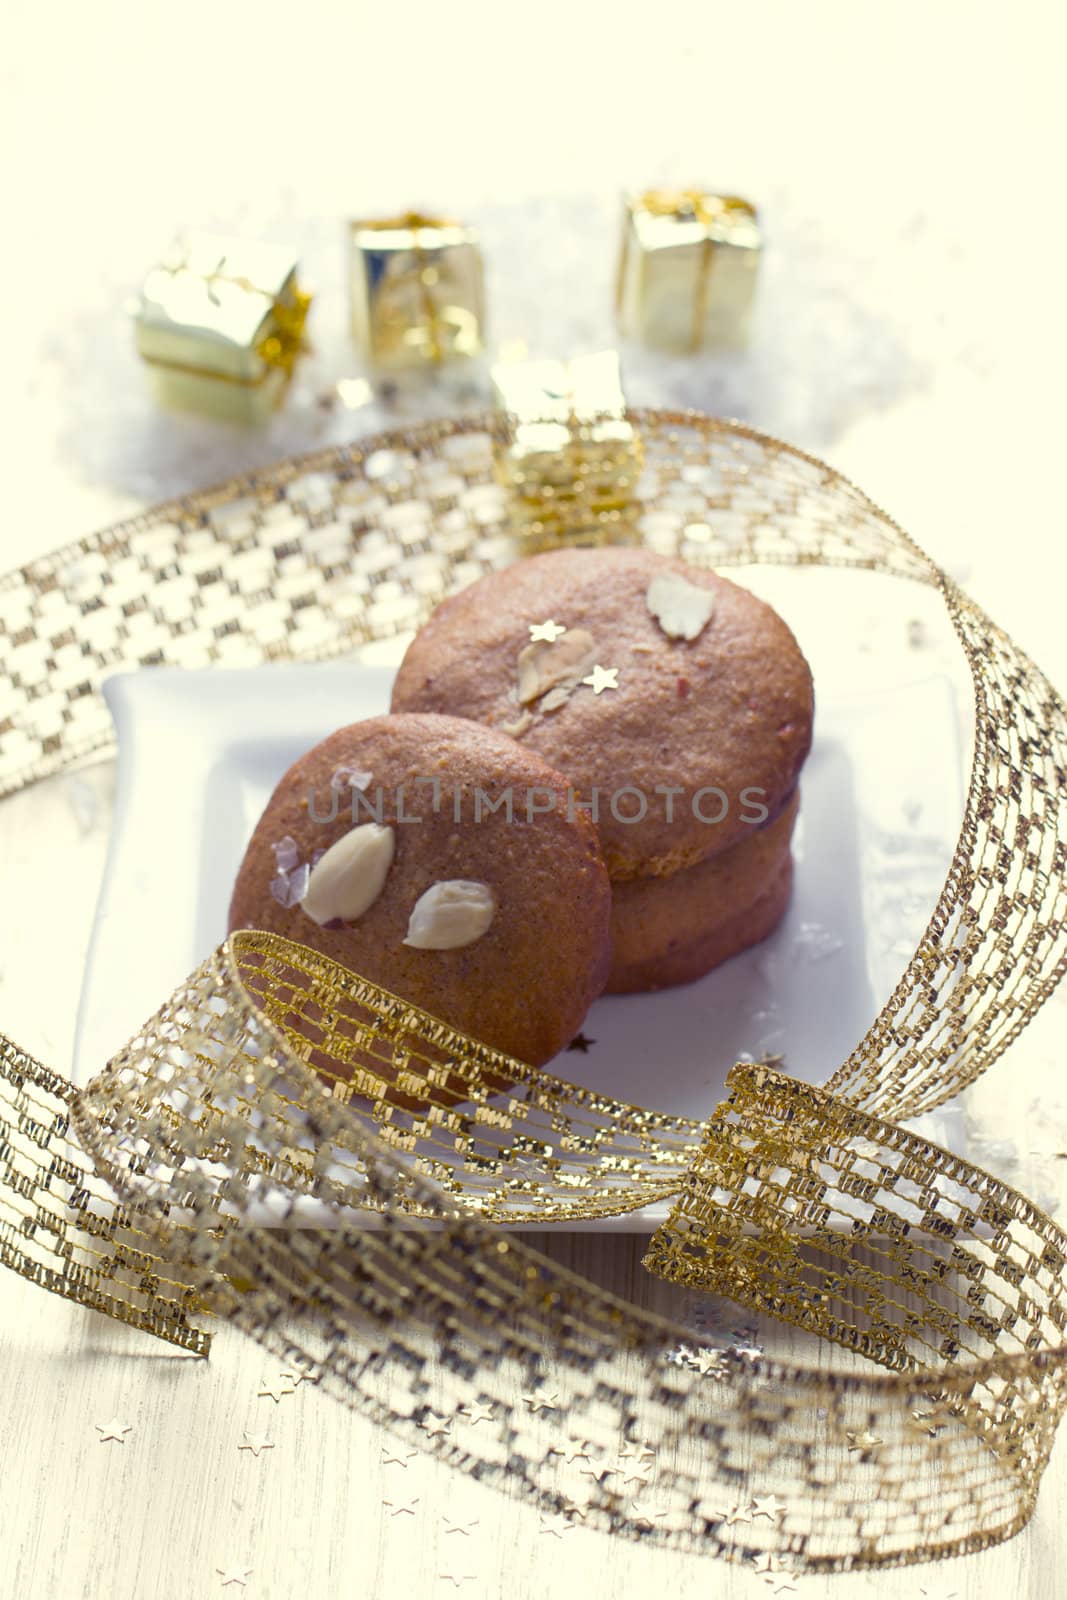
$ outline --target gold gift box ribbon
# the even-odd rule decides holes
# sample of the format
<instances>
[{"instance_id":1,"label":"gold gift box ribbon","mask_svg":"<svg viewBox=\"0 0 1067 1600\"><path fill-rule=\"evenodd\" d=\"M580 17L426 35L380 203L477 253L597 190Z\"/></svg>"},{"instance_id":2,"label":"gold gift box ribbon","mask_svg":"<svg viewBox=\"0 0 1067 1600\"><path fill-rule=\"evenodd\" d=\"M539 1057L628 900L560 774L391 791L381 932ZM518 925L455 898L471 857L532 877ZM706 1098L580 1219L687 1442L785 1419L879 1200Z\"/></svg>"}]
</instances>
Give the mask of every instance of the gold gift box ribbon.
<instances>
[{"instance_id":1,"label":"gold gift box ribbon","mask_svg":"<svg viewBox=\"0 0 1067 1600\"><path fill-rule=\"evenodd\" d=\"M430 252L421 241L421 232L466 228L459 220L411 211L390 218L361 221L354 225L356 232L408 234L405 245L416 257L415 282L422 321L415 326L400 308L387 302L383 311L381 291L368 310L375 333L375 345L382 356L417 341L425 344L425 354L432 363L445 361L462 336L472 343L478 338L478 315L459 305L440 306L433 291L438 285L441 270L429 260L439 247Z\"/></svg>"},{"instance_id":2,"label":"gold gift box ribbon","mask_svg":"<svg viewBox=\"0 0 1067 1600\"><path fill-rule=\"evenodd\" d=\"M702 348L709 295L709 286L715 251L722 241L716 240L710 230L716 226L743 217L755 222L759 219L757 210L749 201L737 196L715 194L694 188L648 190L639 196L635 206L653 216L700 223L705 229L694 292L691 331L689 349L694 352ZM620 268L619 287L621 296L622 272Z\"/></svg>"},{"instance_id":3,"label":"gold gift box ribbon","mask_svg":"<svg viewBox=\"0 0 1067 1600\"><path fill-rule=\"evenodd\" d=\"M282 370L287 382L291 378L296 359L305 346L305 325L313 297L294 285L290 300L281 300L245 276L228 274L216 268L201 280L208 286L216 282L224 282L271 300L271 325L254 345L254 353L263 362L265 370L256 377L247 377L199 364L181 362L142 353L141 358L148 365L246 388L255 388L266 382L274 371ZM170 270L179 271L189 270L185 263Z\"/></svg>"}]
</instances>

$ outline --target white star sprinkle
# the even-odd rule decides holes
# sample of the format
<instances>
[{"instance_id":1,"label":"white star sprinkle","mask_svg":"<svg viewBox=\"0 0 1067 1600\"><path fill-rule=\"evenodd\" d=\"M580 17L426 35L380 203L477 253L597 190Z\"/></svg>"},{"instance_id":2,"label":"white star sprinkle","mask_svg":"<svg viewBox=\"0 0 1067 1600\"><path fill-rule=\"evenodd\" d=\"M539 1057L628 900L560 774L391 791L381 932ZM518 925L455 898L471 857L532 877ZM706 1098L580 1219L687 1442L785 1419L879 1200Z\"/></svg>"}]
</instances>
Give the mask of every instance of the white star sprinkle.
<instances>
[{"instance_id":1,"label":"white star sprinkle","mask_svg":"<svg viewBox=\"0 0 1067 1600\"><path fill-rule=\"evenodd\" d=\"M617 690L619 686L617 681L619 668L605 668L595 663L592 674L581 680L582 684L590 686L597 696L605 690L610 689Z\"/></svg>"},{"instance_id":2,"label":"white star sprinkle","mask_svg":"<svg viewBox=\"0 0 1067 1600\"><path fill-rule=\"evenodd\" d=\"M445 1525L445 1534L458 1533L469 1537L472 1528L478 1526L478 1518L465 1523L454 1521L445 1514L442 1519Z\"/></svg>"},{"instance_id":3,"label":"white star sprinkle","mask_svg":"<svg viewBox=\"0 0 1067 1600\"><path fill-rule=\"evenodd\" d=\"M604 1487L607 1477L619 1475L618 1469L606 1466L596 1462L591 1462L588 1466L581 1469L581 1475L590 1478L600 1487Z\"/></svg>"},{"instance_id":4,"label":"white star sprinkle","mask_svg":"<svg viewBox=\"0 0 1067 1600\"><path fill-rule=\"evenodd\" d=\"M542 623L528 625L531 643L541 641L553 643L567 631L565 626L557 624L554 620L550 619Z\"/></svg>"},{"instance_id":5,"label":"white star sprinkle","mask_svg":"<svg viewBox=\"0 0 1067 1600\"><path fill-rule=\"evenodd\" d=\"M251 1451L257 1459L263 1449L274 1448L274 1444L264 1435L253 1434L245 1430L244 1435L245 1442L239 1445L237 1449Z\"/></svg>"},{"instance_id":6,"label":"white star sprinkle","mask_svg":"<svg viewBox=\"0 0 1067 1600\"><path fill-rule=\"evenodd\" d=\"M233 1584L238 1584L245 1587L248 1579L254 1569L234 1566L226 1569L217 1568L216 1572L221 1576L221 1586L227 1586Z\"/></svg>"},{"instance_id":7,"label":"white star sprinkle","mask_svg":"<svg viewBox=\"0 0 1067 1600\"><path fill-rule=\"evenodd\" d=\"M618 1459L623 1460L634 1458L640 1463L652 1461L655 1456L655 1449L646 1441L638 1441L626 1440L618 1452Z\"/></svg>"},{"instance_id":8,"label":"white star sprinkle","mask_svg":"<svg viewBox=\"0 0 1067 1600\"><path fill-rule=\"evenodd\" d=\"M397 1454L383 1446L381 1456L382 1465L396 1464L406 1468L409 1461L417 1456L418 1452L414 1450Z\"/></svg>"},{"instance_id":9,"label":"white star sprinkle","mask_svg":"<svg viewBox=\"0 0 1067 1600\"><path fill-rule=\"evenodd\" d=\"M273 1399L276 1404L280 1403L280 1399L284 1396L295 1392L295 1388L291 1383L287 1383L285 1375L283 1375L273 1382L263 1378L257 1397L268 1397Z\"/></svg>"},{"instance_id":10,"label":"white star sprinkle","mask_svg":"<svg viewBox=\"0 0 1067 1600\"><path fill-rule=\"evenodd\" d=\"M656 1521L664 1519L666 1515L665 1511L653 1509L636 1500L632 1500L630 1508L632 1520L637 1527L646 1531L653 1531Z\"/></svg>"},{"instance_id":11,"label":"white star sprinkle","mask_svg":"<svg viewBox=\"0 0 1067 1600\"><path fill-rule=\"evenodd\" d=\"M430 1410L420 1421L418 1425L425 1431L430 1438L434 1438L448 1434L451 1424L451 1418L439 1416Z\"/></svg>"},{"instance_id":12,"label":"white star sprinkle","mask_svg":"<svg viewBox=\"0 0 1067 1600\"><path fill-rule=\"evenodd\" d=\"M472 1426L482 1421L489 1421L494 1420L492 1404L484 1405L480 1402L475 1402L470 1405L461 1407L459 1412Z\"/></svg>"},{"instance_id":13,"label":"white star sprinkle","mask_svg":"<svg viewBox=\"0 0 1067 1600\"><path fill-rule=\"evenodd\" d=\"M919 1594L926 1600L957 1600L959 1590L940 1587L920 1586Z\"/></svg>"},{"instance_id":14,"label":"white star sprinkle","mask_svg":"<svg viewBox=\"0 0 1067 1600\"><path fill-rule=\"evenodd\" d=\"M383 1504L394 1517L401 1514L415 1515L415 1508L419 1501L419 1496L408 1502L395 1502L383 1498Z\"/></svg>"},{"instance_id":15,"label":"white star sprinkle","mask_svg":"<svg viewBox=\"0 0 1067 1600\"><path fill-rule=\"evenodd\" d=\"M132 1425L122 1423L117 1417L106 1423L94 1425L101 1436L100 1442L114 1441L125 1444L124 1436L132 1430Z\"/></svg>"},{"instance_id":16,"label":"white star sprinkle","mask_svg":"<svg viewBox=\"0 0 1067 1600\"><path fill-rule=\"evenodd\" d=\"M439 1573L439 1579L443 1582L450 1582L454 1587L459 1588L465 1581L475 1581L476 1575L467 1573L463 1574Z\"/></svg>"},{"instance_id":17,"label":"white star sprinkle","mask_svg":"<svg viewBox=\"0 0 1067 1600\"><path fill-rule=\"evenodd\" d=\"M558 1404L559 1397L557 1392L553 1391L550 1395L534 1394L523 1394L521 1398L531 1411L536 1414L548 1410L559 1409Z\"/></svg>"},{"instance_id":18,"label":"white star sprinkle","mask_svg":"<svg viewBox=\"0 0 1067 1600\"><path fill-rule=\"evenodd\" d=\"M753 1518L763 1516L776 1523L778 1517L784 1514L786 1507L778 1501L773 1494L765 1497L754 1497L752 1505Z\"/></svg>"},{"instance_id":19,"label":"white star sprinkle","mask_svg":"<svg viewBox=\"0 0 1067 1600\"><path fill-rule=\"evenodd\" d=\"M541 1523L540 1532L544 1534L549 1534L561 1539L567 1534L575 1531L573 1525L564 1514L557 1514L548 1516L542 1513L540 1519Z\"/></svg>"}]
</instances>

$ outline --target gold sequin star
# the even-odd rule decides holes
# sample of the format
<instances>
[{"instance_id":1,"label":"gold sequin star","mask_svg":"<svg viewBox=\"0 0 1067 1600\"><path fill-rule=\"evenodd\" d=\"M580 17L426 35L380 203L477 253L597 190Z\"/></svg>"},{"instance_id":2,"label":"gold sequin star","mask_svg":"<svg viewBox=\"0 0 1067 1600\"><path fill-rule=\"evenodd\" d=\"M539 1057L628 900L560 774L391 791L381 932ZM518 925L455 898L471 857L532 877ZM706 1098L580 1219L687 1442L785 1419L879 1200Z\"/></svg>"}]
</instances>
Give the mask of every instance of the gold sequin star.
<instances>
[{"instance_id":1,"label":"gold sequin star","mask_svg":"<svg viewBox=\"0 0 1067 1600\"><path fill-rule=\"evenodd\" d=\"M543 1411L559 1409L558 1402L558 1393L554 1391L551 1395L533 1394L523 1394L521 1397L532 1413L537 1414Z\"/></svg>"},{"instance_id":2,"label":"gold sequin star","mask_svg":"<svg viewBox=\"0 0 1067 1600\"><path fill-rule=\"evenodd\" d=\"M280 1399L284 1396L295 1392L295 1388L291 1383L287 1383L284 1374L272 1383L268 1379L263 1379L257 1397L268 1397L273 1399L276 1404L280 1403Z\"/></svg>"},{"instance_id":3,"label":"gold sequin star","mask_svg":"<svg viewBox=\"0 0 1067 1600\"><path fill-rule=\"evenodd\" d=\"M774 1575L768 1575L765 1579L773 1595L789 1592L796 1593L797 1587L795 1581L796 1574L784 1568L776 1571Z\"/></svg>"},{"instance_id":4,"label":"gold sequin star","mask_svg":"<svg viewBox=\"0 0 1067 1600\"><path fill-rule=\"evenodd\" d=\"M550 1447L548 1453L563 1456L567 1464L571 1464L577 1460L589 1460L588 1440L578 1443L573 1441L568 1448L558 1447Z\"/></svg>"},{"instance_id":5,"label":"gold sequin star","mask_svg":"<svg viewBox=\"0 0 1067 1600\"><path fill-rule=\"evenodd\" d=\"M451 1419L437 1415L431 1411L417 1424L427 1433L430 1438L434 1438L447 1434L451 1425Z\"/></svg>"},{"instance_id":6,"label":"gold sequin star","mask_svg":"<svg viewBox=\"0 0 1067 1600\"><path fill-rule=\"evenodd\" d=\"M415 1515L415 1508L419 1501L419 1496L408 1502L393 1502L384 1498L382 1504L390 1511L391 1516L406 1514Z\"/></svg>"},{"instance_id":7,"label":"gold sequin star","mask_svg":"<svg viewBox=\"0 0 1067 1600\"><path fill-rule=\"evenodd\" d=\"M114 1441L125 1444L125 1434L132 1432L132 1425L122 1423L118 1418L114 1418L105 1424L95 1424L94 1426L101 1436L100 1442Z\"/></svg>"},{"instance_id":8,"label":"gold sequin star","mask_svg":"<svg viewBox=\"0 0 1067 1600\"><path fill-rule=\"evenodd\" d=\"M541 1514L541 1524L540 1533L549 1534L562 1539L568 1533L575 1531L573 1525L564 1514L557 1514L548 1516Z\"/></svg>"},{"instance_id":9,"label":"gold sequin star","mask_svg":"<svg viewBox=\"0 0 1067 1600\"><path fill-rule=\"evenodd\" d=\"M702 1377L722 1378L724 1371L721 1352L714 1352L704 1351L697 1355L695 1368Z\"/></svg>"},{"instance_id":10,"label":"gold sequin star","mask_svg":"<svg viewBox=\"0 0 1067 1600\"><path fill-rule=\"evenodd\" d=\"M750 1523L753 1519L753 1515L748 1503L737 1503L729 1507L724 1514L724 1521L731 1526L738 1522Z\"/></svg>"},{"instance_id":11,"label":"gold sequin star","mask_svg":"<svg viewBox=\"0 0 1067 1600\"><path fill-rule=\"evenodd\" d=\"M384 1446L381 1455L381 1461L383 1465L396 1464L406 1468L409 1461L417 1456L418 1452L414 1450L398 1454Z\"/></svg>"},{"instance_id":12,"label":"gold sequin star","mask_svg":"<svg viewBox=\"0 0 1067 1600\"><path fill-rule=\"evenodd\" d=\"M666 1515L665 1511L653 1509L634 1499L631 1503L630 1511L632 1520L637 1527L645 1531L653 1531L656 1521L664 1519Z\"/></svg>"},{"instance_id":13,"label":"gold sequin star","mask_svg":"<svg viewBox=\"0 0 1067 1600\"><path fill-rule=\"evenodd\" d=\"M617 1454L620 1460L635 1459L640 1463L651 1461L655 1458L655 1449L646 1441L638 1441L626 1440Z\"/></svg>"},{"instance_id":14,"label":"gold sequin star","mask_svg":"<svg viewBox=\"0 0 1067 1600\"><path fill-rule=\"evenodd\" d=\"M472 1426L482 1421L494 1421L492 1404L484 1405L480 1402L474 1402L460 1408L459 1415L463 1416Z\"/></svg>"},{"instance_id":15,"label":"gold sequin star","mask_svg":"<svg viewBox=\"0 0 1067 1600\"><path fill-rule=\"evenodd\" d=\"M445 1534L458 1533L469 1537L472 1528L478 1526L478 1518L465 1523L454 1521L445 1514L442 1519L445 1525Z\"/></svg>"},{"instance_id":16,"label":"gold sequin star","mask_svg":"<svg viewBox=\"0 0 1067 1600\"><path fill-rule=\"evenodd\" d=\"M752 1512L753 1518L763 1516L774 1522L785 1512L786 1506L778 1502L773 1494L765 1497L754 1497L752 1504Z\"/></svg>"},{"instance_id":17,"label":"gold sequin star","mask_svg":"<svg viewBox=\"0 0 1067 1600\"><path fill-rule=\"evenodd\" d=\"M848 1441L848 1450L849 1454L856 1452L864 1453L883 1444L883 1440L866 1430L859 1431L853 1430L846 1430Z\"/></svg>"},{"instance_id":18,"label":"gold sequin star","mask_svg":"<svg viewBox=\"0 0 1067 1600\"><path fill-rule=\"evenodd\" d=\"M650 1480L647 1472L643 1471L639 1468L636 1468L623 1478L623 1487L633 1484L643 1486L647 1486Z\"/></svg>"},{"instance_id":19,"label":"gold sequin star","mask_svg":"<svg viewBox=\"0 0 1067 1600\"><path fill-rule=\"evenodd\" d=\"M541 641L553 643L567 631L565 626L559 624L550 619L542 623L528 625L531 643Z\"/></svg>"},{"instance_id":20,"label":"gold sequin star","mask_svg":"<svg viewBox=\"0 0 1067 1600\"><path fill-rule=\"evenodd\" d=\"M600 1487L605 1487L607 1477L619 1475L618 1469L606 1466L596 1462L591 1462L588 1466L581 1469L581 1475L590 1478Z\"/></svg>"},{"instance_id":21,"label":"gold sequin star","mask_svg":"<svg viewBox=\"0 0 1067 1600\"><path fill-rule=\"evenodd\" d=\"M235 1566L227 1569L215 1569L221 1578L221 1586L236 1584L246 1586L248 1578L254 1569Z\"/></svg>"},{"instance_id":22,"label":"gold sequin star","mask_svg":"<svg viewBox=\"0 0 1067 1600\"><path fill-rule=\"evenodd\" d=\"M274 1444L264 1435L253 1434L245 1430L244 1435L245 1442L239 1445L237 1449L251 1451L257 1459L263 1449L274 1448Z\"/></svg>"},{"instance_id":23,"label":"gold sequin star","mask_svg":"<svg viewBox=\"0 0 1067 1600\"><path fill-rule=\"evenodd\" d=\"M597 696L606 689L617 690L619 686L617 681L619 668L605 668L595 663L592 673L581 680L582 684L590 686Z\"/></svg>"}]
</instances>

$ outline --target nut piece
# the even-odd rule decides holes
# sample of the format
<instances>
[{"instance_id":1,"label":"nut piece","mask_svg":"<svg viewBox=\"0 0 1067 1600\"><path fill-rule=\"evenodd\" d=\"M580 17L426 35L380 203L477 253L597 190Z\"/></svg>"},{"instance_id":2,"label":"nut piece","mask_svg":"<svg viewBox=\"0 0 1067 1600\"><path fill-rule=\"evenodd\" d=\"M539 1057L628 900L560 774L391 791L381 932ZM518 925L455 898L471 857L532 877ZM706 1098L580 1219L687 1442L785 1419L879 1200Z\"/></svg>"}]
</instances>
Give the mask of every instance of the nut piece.
<instances>
[{"instance_id":1,"label":"nut piece","mask_svg":"<svg viewBox=\"0 0 1067 1600\"><path fill-rule=\"evenodd\" d=\"M368 821L352 829L327 850L311 870L309 881L300 908L319 925L337 918L350 922L363 915L379 896L392 862L395 849L395 838L392 828Z\"/></svg>"},{"instance_id":2,"label":"nut piece","mask_svg":"<svg viewBox=\"0 0 1067 1600\"><path fill-rule=\"evenodd\" d=\"M410 915L408 931L403 943L413 948L441 950L462 947L475 941L486 932L493 918L495 905L491 891L485 883L466 880L446 880L435 884L420 896Z\"/></svg>"},{"instance_id":3,"label":"nut piece","mask_svg":"<svg viewBox=\"0 0 1067 1600\"><path fill-rule=\"evenodd\" d=\"M593 664L595 645L592 635L585 629L571 629L554 641L539 641L528 644L520 652L518 658L518 699L524 705L528 705L557 685L573 688Z\"/></svg>"},{"instance_id":4,"label":"nut piece","mask_svg":"<svg viewBox=\"0 0 1067 1600\"><path fill-rule=\"evenodd\" d=\"M710 619L714 609L715 598L713 591L696 586L680 575L673 573L660 573L650 581L646 595L646 603L649 611L669 637L693 641L699 635Z\"/></svg>"},{"instance_id":5,"label":"nut piece","mask_svg":"<svg viewBox=\"0 0 1067 1600\"><path fill-rule=\"evenodd\" d=\"M533 717L529 710L523 709L519 716L513 721L501 724L501 731L514 738L519 738L533 722Z\"/></svg>"}]
</instances>

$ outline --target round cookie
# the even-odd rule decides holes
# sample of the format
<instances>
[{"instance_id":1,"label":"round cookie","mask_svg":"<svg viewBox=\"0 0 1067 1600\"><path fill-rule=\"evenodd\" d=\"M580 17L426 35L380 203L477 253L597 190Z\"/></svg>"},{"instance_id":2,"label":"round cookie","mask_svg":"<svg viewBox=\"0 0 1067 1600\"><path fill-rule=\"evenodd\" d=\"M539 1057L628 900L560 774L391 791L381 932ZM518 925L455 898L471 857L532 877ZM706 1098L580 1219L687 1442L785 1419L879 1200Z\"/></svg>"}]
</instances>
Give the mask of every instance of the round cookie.
<instances>
[{"instance_id":1,"label":"round cookie","mask_svg":"<svg viewBox=\"0 0 1067 1600\"><path fill-rule=\"evenodd\" d=\"M609 964L610 889L594 826L581 811L568 816L567 779L505 735L462 719L432 715L379 716L341 729L298 760L280 780L252 835L234 887L228 928L257 928L303 943L470 1035L534 1066L551 1059L577 1033L589 1005L603 987ZM445 949L424 944L460 936L466 941ZM438 890L445 883L467 885L463 890ZM347 915L327 915L340 904ZM353 915L368 893L371 902Z\"/></svg>"},{"instance_id":2,"label":"round cookie","mask_svg":"<svg viewBox=\"0 0 1067 1600\"><path fill-rule=\"evenodd\" d=\"M391 708L397 712L437 712L464 716L509 734L568 776L583 800L598 792L600 839L612 880L671 875L750 837L754 807L773 820L790 798L812 738L813 692L810 670L789 628L768 604L716 573L638 547L557 550L536 555L496 571L440 603L410 645L395 681ZM531 639L531 625L557 623L558 637ZM701 605L712 609L700 626Z\"/></svg>"},{"instance_id":3,"label":"round cookie","mask_svg":"<svg viewBox=\"0 0 1067 1600\"><path fill-rule=\"evenodd\" d=\"M792 856L788 854L766 891L752 904L688 944L679 943L656 957L628 964L614 964L606 992L619 993L656 990L694 981L733 956L758 943L774 931L788 907L793 879Z\"/></svg>"},{"instance_id":4,"label":"round cookie","mask_svg":"<svg viewBox=\"0 0 1067 1600\"><path fill-rule=\"evenodd\" d=\"M796 791L778 818L726 851L665 878L648 876L614 883L612 913L612 965L607 985L609 992L625 969L635 968L692 945L744 913L771 889L789 856L791 838L798 811L799 797Z\"/></svg>"}]
</instances>

